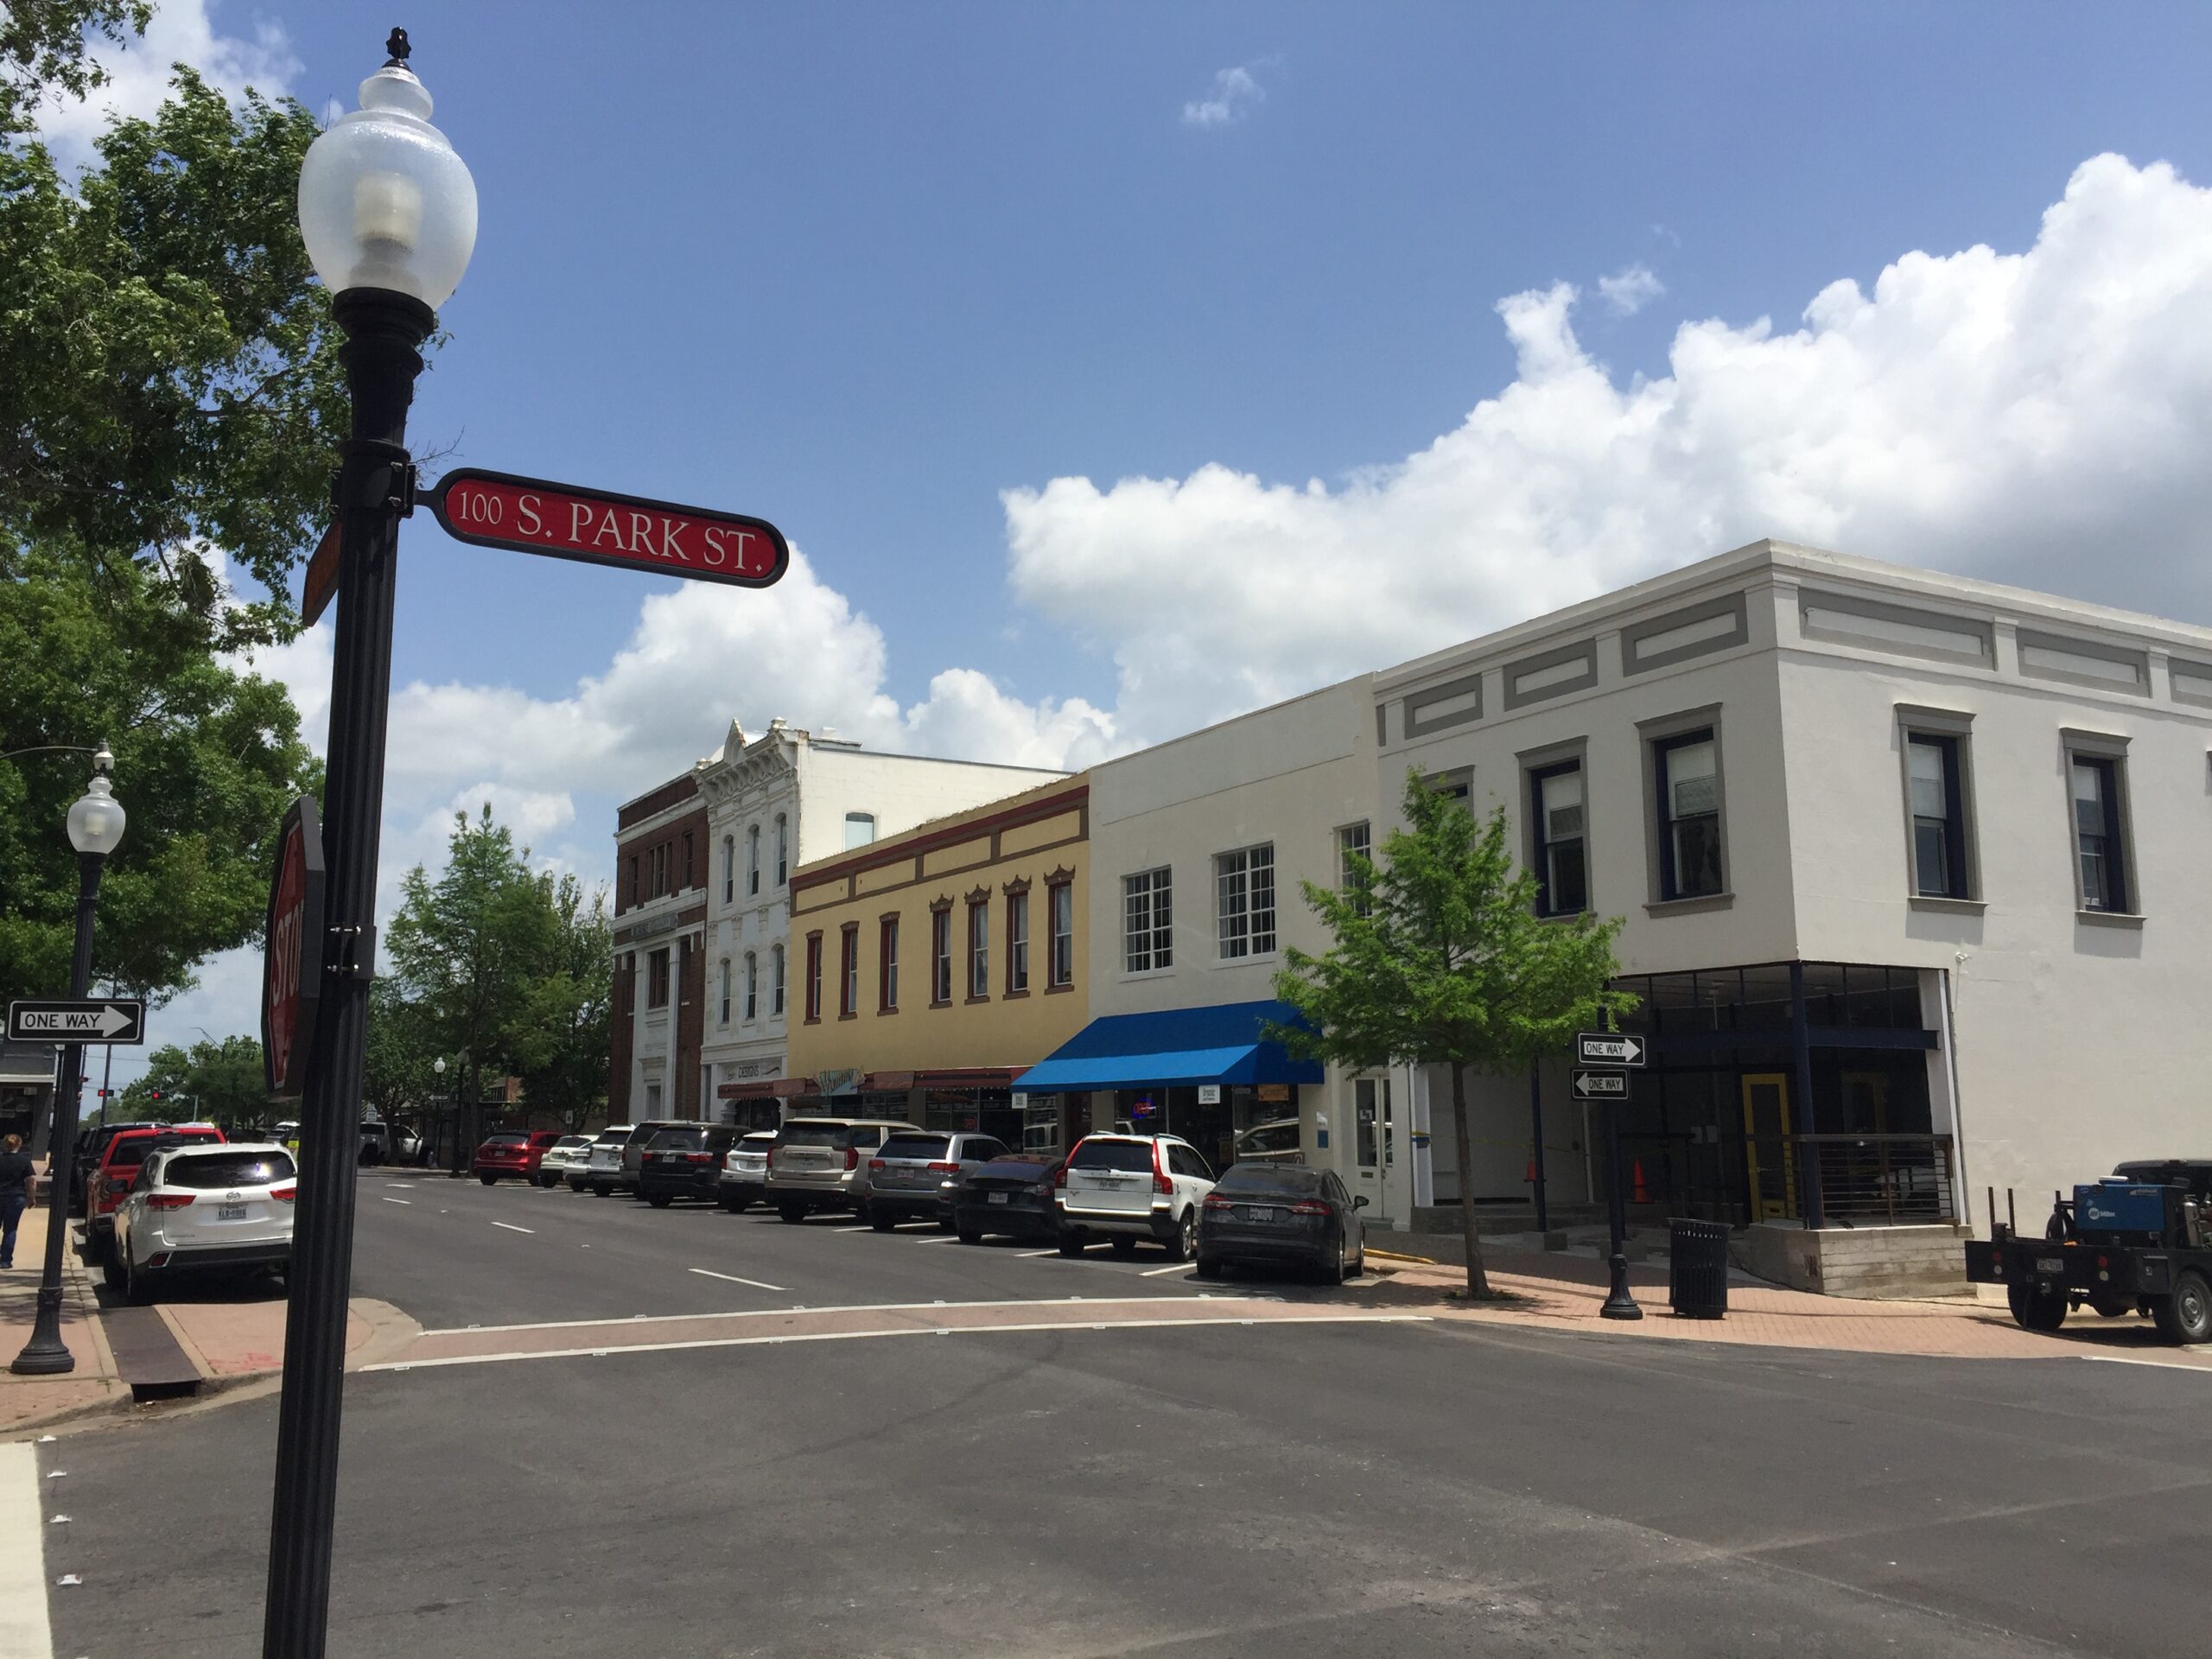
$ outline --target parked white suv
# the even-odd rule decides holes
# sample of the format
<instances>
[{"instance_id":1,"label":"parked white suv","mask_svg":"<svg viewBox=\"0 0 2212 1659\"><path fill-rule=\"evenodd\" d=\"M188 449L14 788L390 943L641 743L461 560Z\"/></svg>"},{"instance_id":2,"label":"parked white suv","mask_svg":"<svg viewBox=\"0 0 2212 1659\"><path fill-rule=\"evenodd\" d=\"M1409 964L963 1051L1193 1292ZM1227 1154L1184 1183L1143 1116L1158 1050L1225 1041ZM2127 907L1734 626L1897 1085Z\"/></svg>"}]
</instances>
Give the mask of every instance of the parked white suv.
<instances>
[{"instance_id":1,"label":"parked white suv","mask_svg":"<svg viewBox=\"0 0 2212 1659\"><path fill-rule=\"evenodd\" d=\"M1078 1255L1095 1237L1105 1237L1116 1255L1132 1255L1141 1238L1162 1243L1173 1261L1188 1260L1195 1252L1200 1206L1214 1185L1214 1176L1196 1148L1176 1136L1119 1134L1090 1134L1077 1144L1061 1173L1055 1198L1059 1253Z\"/></svg>"},{"instance_id":2,"label":"parked white suv","mask_svg":"<svg viewBox=\"0 0 2212 1659\"><path fill-rule=\"evenodd\" d=\"M105 1282L136 1304L152 1300L158 1280L194 1270L235 1267L261 1267L282 1273L290 1262L296 1189L296 1166L289 1150L273 1143L213 1143L164 1148L146 1159L114 1218L114 1249L104 1268Z\"/></svg>"},{"instance_id":3,"label":"parked white suv","mask_svg":"<svg viewBox=\"0 0 2212 1659\"><path fill-rule=\"evenodd\" d=\"M610 1196L620 1171L622 1152L633 1131L633 1126L625 1123L607 1126L594 1139L584 1159L566 1173L571 1191L580 1193L588 1187L603 1196Z\"/></svg>"}]
</instances>

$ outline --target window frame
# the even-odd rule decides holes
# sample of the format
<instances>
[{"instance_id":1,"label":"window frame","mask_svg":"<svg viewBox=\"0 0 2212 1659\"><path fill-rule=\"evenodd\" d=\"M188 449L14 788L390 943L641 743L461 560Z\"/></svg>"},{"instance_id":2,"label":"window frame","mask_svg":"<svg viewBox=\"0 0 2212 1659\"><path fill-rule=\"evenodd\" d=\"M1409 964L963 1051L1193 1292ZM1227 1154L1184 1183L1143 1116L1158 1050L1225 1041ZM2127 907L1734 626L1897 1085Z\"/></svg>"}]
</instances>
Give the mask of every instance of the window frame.
<instances>
[{"instance_id":1,"label":"window frame","mask_svg":"<svg viewBox=\"0 0 2212 1659\"><path fill-rule=\"evenodd\" d=\"M839 970L839 1016L840 1020L857 1018L858 1011L858 947L859 923L855 921L842 924Z\"/></svg>"},{"instance_id":2,"label":"window frame","mask_svg":"<svg viewBox=\"0 0 2212 1659\"><path fill-rule=\"evenodd\" d=\"M898 960L899 918L896 912L885 914L879 918L879 1014L896 1013L899 1005Z\"/></svg>"},{"instance_id":3,"label":"window frame","mask_svg":"<svg viewBox=\"0 0 2212 1659\"><path fill-rule=\"evenodd\" d=\"M671 961L671 951L664 946L647 952L647 1006L649 1009L667 1007L670 1001Z\"/></svg>"},{"instance_id":4,"label":"window frame","mask_svg":"<svg viewBox=\"0 0 2212 1659\"><path fill-rule=\"evenodd\" d=\"M1175 898L1172 865L1165 864L1122 875L1122 963L1125 975L1166 972L1173 969L1173 916ZM1132 901L1141 896L1144 901L1144 921L1141 930L1132 929ZM1134 960L1141 953L1134 943L1140 931L1143 937L1141 965ZM1137 893L1135 883L1145 883L1141 893Z\"/></svg>"},{"instance_id":5,"label":"window frame","mask_svg":"<svg viewBox=\"0 0 2212 1659\"><path fill-rule=\"evenodd\" d=\"M953 1002L953 938L951 928L952 902L949 898L934 902L931 906L931 1006L947 1007Z\"/></svg>"},{"instance_id":6,"label":"window frame","mask_svg":"<svg viewBox=\"0 0 2212 1659\"><path fill-rule=\"evenodd\" d=\"M785 1014L786 950L781 941L771 945L771 1018L783 1018Z\"/></svg>"},{"instance_id":7,"label":"window frame","mask_svg":"<svg viewBox=\"0 0 2212 1659\"><path fill-rule=\"evenodd\" d=\"M1725 732L1719 705L1638 723L1645 782L1646 841L1650 886L1648 909L1662 912L1679 908L1726 907L1733 903L1726 795ZM1717 836L1718 888L1709 893L1682 893L1675 861L1669 755L1709 740L1713 752L1714 806L1713 813Z\"/></svg>"},{"instance_id":8,"label":"window frame","mask_svg":"<svg viewBox=\"0 0 2212 1659\"><path fill-rule=\"evenodd\" d=\"M1072 899L1073 877L1047 881L1047 992L1071 988L1074 979L1074 916Z\"/></svg>"},{"instance_id":9,"label":"window frame","mask_svg":"<svg viewBox=\"0 0 2212 1659\"><path fill-rule=\"evenodd\" d=\"M1347 861L1353 852L1366 859L1372 869L1374 855L1372 819L1363 819L1337 826L1333 832L1338 892L1351 898L1356 914L1363 917L1372 912L1372 896L1365 883L1357 877Z\"/></svg>"},{"instance_id":10,"label":"window frame","mask_svg":"<svg viewBox=\"0 0 2212 1659\"><path fill-rule=\"evenodd\" d=\"M971 894L967 902L968 926L968 995L965 1001L970 1004L989 1000L989 904L988 893Z\"/></svg>"},{"instance_id":11,"label":"window frame","mask_svg":"<svg viewBox=\"0 0 2212 1659\"><path fill-rule=\"evenodd\" d=\"M819 1023L821 1018L823 936L819 930L806 935L805 980L804 1002L804 1020L806 1024Z\"/></svg>"},{"instance_id":12,"label":"window frame","mask_svg":"<svg viewBox=\"0 0 2212 1659\"><path fill-rule=\"evenodd\" d=\"M1217 960L1223 962L1245 962L1274 957L1280 950L1280 915L1274 843L1268 840L1215 854L1213 861L1217 917ZM1255 875L1262 862L1263 855L1267 891L1265 944L1259 944L1262 933L1257 920L1262 912L1254 898ZM1238 884L1240 907L1234 914L1239 924L1238 949L1230 950L1232 914L1227 904L1231 880Z\"/></svg>"},{"instance_id":13,"label":"window frame","mask_svg":"<svg viewBox=\"0 0 2212 1659\"><path fill-rule=\"evenodd\" d=\"M735 853L735 840L734 836L725 835L722 840L723 868L722 873L722 901L725 906L734 903L734 894Z\"/></svg>"},{"instance_id":14,"label":"window frame","mask_svg":"<svg viewBox=\"0 0 2212 1659\"><path fill-rule=\"evenodd\" d=\"M747 827L747 897L757 896L760 891L760 826L756 823Z\"/></svg>"},{"instance_id":15,"label":"window frame","mask_svg":"<svg viewBox=\"0 0 2212 1659\"><path fill-rule=\"evenodd\" d=\"M728 956L720 957L719 993L719 1025L727 1027L730 1023L732 1007L732 960Z\"/></svg>"},{"instance_id":16,"label":"window frame","mask_svg":"<svg viewBox=\"0 0 2212 1659\"><path fill-rule=\"evenodd\" d=\"M1538 885L1535 913L1548 919L1592 913L1590 838L1590 784L1583 751L1579 744L1572 752L1523 761L1527 821L1528 865ZM1571 775L1577 779L1581 791L1580 834L1554 840L1543 792L1547 782ZM1580 866L1582 903L1573 908L1562 907L1555 898L1552 850L1571 842L1576 846Z\"/></svg>"},{"instance_id":17,"label":"window frame","mask_svg":"<svg viewBox=\"0 0 2212 1659\"><path fill-rule=\"evenodd\" d=\"M2133 845L2127 761L2128 740L2124 736L2068 729L2063 732L2063 779L2071 850L2076 912L2080 919L2127 925L2139 921L2143 912L2139 868ZM2101 817L2108 875L2102 903L2094 903L2083 872L2083 848L2075 780L2077 768L2094 768L2101 780Z\"/></svg>"},{"instance_id":18,"label":"window frame","mask_svg":"<svg viewBox=\"0 0 2212 1659\"><path fill-rule=\"evenodd\" d=\"M775 884L779 888L787 884L788 877L788 855L789 849L787 814L780 812L775 816L776 836Z\"/></svg>"},{"instance_id":19,"label":"window frame","mask_svg":"<svg viewBox=\"0 0 2212 1659\"><path fill-rule=\"evenodd\" d=\"M758 1019L758 957L756 951L747 950L744 955L743 999L743 1020L748 1024Z\"/></svg>"},{"instance_id":20,"label":"window frame","mask_svg":"<svg viewBox=\"0 0 2212 1659\"><path fill-rule=\"evenodd\" d=\"M1004 995L1008 997L1027 996L1029 992L1029 882L1024 879L1004 887L1006 957Z\"/></svg>"},{"instance_id":21,"label":"window frame","mask_svg":"<svg viewBox=\"0 0 2212 1659\"><path fill-rule=\"evenodd\" d=\"M849 811L843 815L844 836L844 851L851 851L874 844L877 837L878 826L876 814L862 811ZM866 825L868 834L859 841L853 840L853 832L856 825Z\"/></svg>"}]
</instances>

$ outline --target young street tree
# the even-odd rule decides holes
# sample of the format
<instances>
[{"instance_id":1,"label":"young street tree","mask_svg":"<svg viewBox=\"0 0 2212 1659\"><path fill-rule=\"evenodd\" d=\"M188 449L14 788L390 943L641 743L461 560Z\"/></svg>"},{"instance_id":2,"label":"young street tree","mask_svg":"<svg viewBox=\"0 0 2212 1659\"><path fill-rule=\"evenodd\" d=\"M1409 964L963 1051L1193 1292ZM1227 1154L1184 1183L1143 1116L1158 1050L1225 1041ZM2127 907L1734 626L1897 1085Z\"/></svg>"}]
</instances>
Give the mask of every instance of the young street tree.
<instances>
[{"instance_id":1,"label":"young street tree","mask_svg":"<svg viewBox=\"0 0 2212 1659\"><path fill-rule=\"evenodd\" d=\"M531 1110L558 1113L565 1128L576 1129L607 1098L611 1039L612 938L603 887L587 894L577 876L546 873L535 878L547 923L544 954L535 966L510 1036L510 1046Z\"/></svg>"},{"instance_id":2,"label":"young street tree","mask_svg":"<svg viewBox=\"0 0 2212 1659\"><path fill-rule=\"evenodd\" d=\"M1468 1182L1473 1162L1465 1078L1470 1069L1499 1076L1523 1074L1538 1058L1565 1051L1576 1031L1635 1005L1633 996L1606 988L1618 969L1611 948L1621 920L1537 916L1535 876L1515 867L1503 808L1478 824L1466 808L1409 772L1402 809L1408 827L1388 836L1378 859L1348 858L1350 885L1342 892L1303 882L1303 894L1335 939L1320 957L1290 948L1276 990L1313 1027L1274 1027L1269 1034L1301 1056L1366 1069L1394 1064L1444 1064L1450 1078L1470 1297L1490 1296Z\"/></svg>"}]
</instances>

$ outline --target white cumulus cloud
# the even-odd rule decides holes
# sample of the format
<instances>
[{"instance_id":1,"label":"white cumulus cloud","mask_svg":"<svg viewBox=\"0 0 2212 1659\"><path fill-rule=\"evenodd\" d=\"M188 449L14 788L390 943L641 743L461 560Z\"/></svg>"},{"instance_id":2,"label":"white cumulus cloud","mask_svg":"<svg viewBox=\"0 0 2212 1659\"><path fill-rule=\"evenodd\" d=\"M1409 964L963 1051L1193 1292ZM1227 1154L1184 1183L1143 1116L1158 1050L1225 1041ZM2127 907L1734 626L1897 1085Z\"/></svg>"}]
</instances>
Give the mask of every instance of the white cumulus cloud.
<instances>
[{"instance_id":1,"label":"white cumulus cloud","mask_svg":"<svg viewBox=\"0 0 2212 1659\"><path fill-rule=\"evenodd\" d=\"M1267 95L1252 72L1253 66L1236 66L1217 71L1208 95L1185 102L1182 114L1183 124L1205 129L1229 125L1243 119Z\"/></svg>"},{"instance_id":2,"label":"white cumulus cloud","mask_svg":"<svg viewBox=\"0 0 2212 1659\"><path fill-rule=\"evenodd\" d=\"M1666 292L1663 283L1649 267L1639 261L1598 280L1599 293L1614 315L1623 316L1632 315Z\"/></svg>"}]
</instances>

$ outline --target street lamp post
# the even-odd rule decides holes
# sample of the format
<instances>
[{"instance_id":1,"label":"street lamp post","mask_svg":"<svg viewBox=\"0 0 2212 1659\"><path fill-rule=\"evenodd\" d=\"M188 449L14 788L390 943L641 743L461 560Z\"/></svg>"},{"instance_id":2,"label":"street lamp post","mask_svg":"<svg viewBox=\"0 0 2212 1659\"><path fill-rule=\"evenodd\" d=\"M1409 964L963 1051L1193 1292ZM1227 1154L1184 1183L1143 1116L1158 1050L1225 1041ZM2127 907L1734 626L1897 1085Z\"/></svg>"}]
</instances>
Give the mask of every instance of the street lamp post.
<instances>
[{"instance_id":1,"label":"street lamp post","mask_svg":"<svg viewBox=\"0 0 2212 1659\"><path fill-rule=\"evenodd\" d=\"M68 1196L82 1083L82 1044L64 1044L60 1077L54 1108L48 1163L49 1213L33 1334L10 1366L18 1375L54 1375L72 1372L75 1361L60 1337L62 1254L68 1231ZM85 795L69 810L67 832L79 856L80 885L77 908L70 996L79 1000L89 993L97 896L105 861L121 842L127 819L121 804L113 798L110 779L114 759L104 744L95 755L93 774Z\"/></svg>"},{"instance_id":2,"label":"street lamp post","mask_svg":"<svg viewBox=\"0 0 2212 1659\"><path fill-rule=\"evenodd\" d=\"M395 29L386 64L360 85L359 111L345 115L315 140L303 162L299 191L300 225L310 259L333 300L353 410L337 480L340 565L324 810L327 877L322 998L303 1099L297 1222L290 1273L264 1643L264 1659L321 1659L326 1644L348 1286L386 735L398 520L411 508L414 479L404 432L423 344L436 326L435 310L456 289L474 246L478 213L474 180L443 135L429 123L433 100L407 66L408 38Z\"/></svg>"},{"instance_id":3,"label":"street lamp post","mask_svg":"<svg viewBox=\"0 0 2212 1659\"><path fill-rule=\"evenodd\" d=\"M1607 1295L1599 1310L1602 1318L1635 1321L1643 1315L1630 1288L1625 1253L1625 1196L1623 1190L1618 1124L1621 1104L1617 1099L1605 1103L1609 1182L1610 1283Z\"/></svg>"}]
</instances>

